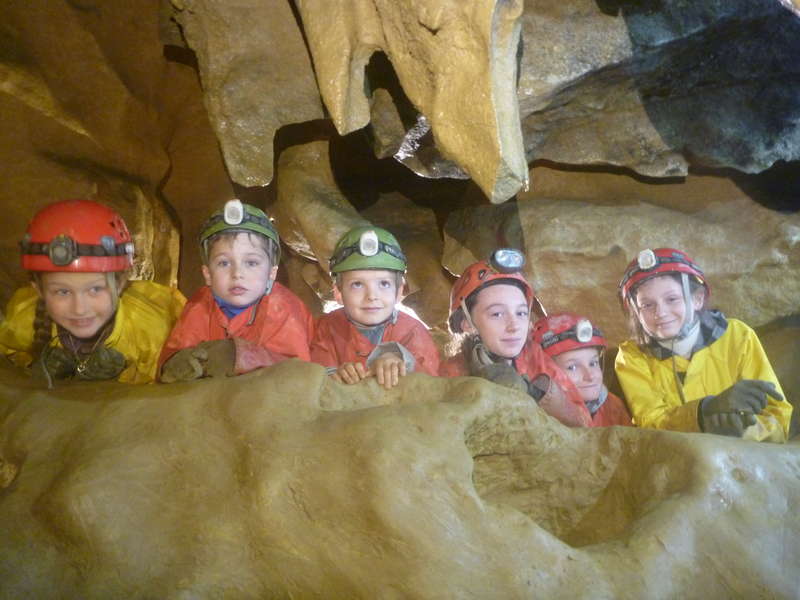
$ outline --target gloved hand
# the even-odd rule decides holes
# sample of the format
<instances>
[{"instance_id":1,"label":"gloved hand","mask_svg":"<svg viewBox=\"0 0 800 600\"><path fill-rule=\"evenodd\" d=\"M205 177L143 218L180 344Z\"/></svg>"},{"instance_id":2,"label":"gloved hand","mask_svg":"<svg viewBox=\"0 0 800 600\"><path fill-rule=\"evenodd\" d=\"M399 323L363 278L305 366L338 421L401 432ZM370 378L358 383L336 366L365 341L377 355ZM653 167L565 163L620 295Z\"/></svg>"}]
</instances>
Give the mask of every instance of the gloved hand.
<instances>
[{"instance_id":1,"label":"gloved hand","mask_svg":"<svg viewBox=\"0 0 800 600\"><path fill-rule=\"evenodd\" d=\"M780 401L784 399L777 391L773 383L760 380L740 380L716 396L707 397L701 401L700 410L702 429L707 432L730 436L741 437L745 429L756 422L756 415L762 411L768 403L767 396L771 396Z\"/></svg>"},{"instance_id":2,"label":"gloved hand","mask_svg":"<svg viewBox=\"0 0 800 600\"><path fill-rule=\"evenodd\" d=\"M276 364L288 358L287 356L272 351L255 343L242 338L232 338L235 344L235 375L244 374L259 368L266 367Z\"/></svg>"},{"instance_id":3,"label":"gloved hand","mask_svg":"<svg viewBox=\"0 0 800 600\"><path fill-rule=\"evenodd\" d=\"M572 427L584 427L591 425L591 416L588 410L582 402L578 403L571 400L563 388L547 374L543 373L535 377L529 384L529 393L545 412L565 425Z\"/></svg>"},{"instance_id":4,"label":"gloved hand","mask_svg":"<svg viewBox=\"0 0 800 600\"><path fill-rule=\"evenodd\" d=\"M168 383L180 381L190 381L202 377L216 377L233 375L235 362L235 344L233 339L224 339L203 342L194 347L182 349L174 355L162 365L161 381Z\"/></svg>"},{"instance_id":5,"label":"gloved hand","mask_svg":"<svg viewBox=\"0 0 800 600\"><path fill-rule=\"evenodd\" d=\"M469 375L483 377L482 372L485 367L495 364L494 361L480 339L476 336L467 341L470 345L467 352L467 358Z\"/></svg>"},{"instance_id":6,"label":"gloved hand","mask_svg":"<svg viewBox=\"0 0 800 600\"><path fill-rule=\"evenodd\" d=\"M529 385L527 379L520 375L512 365L504 362L492 363L483 366L478 369L476 375L503 386L520 391L524 393L529 393Z\"/></svg>"}]
</instances>

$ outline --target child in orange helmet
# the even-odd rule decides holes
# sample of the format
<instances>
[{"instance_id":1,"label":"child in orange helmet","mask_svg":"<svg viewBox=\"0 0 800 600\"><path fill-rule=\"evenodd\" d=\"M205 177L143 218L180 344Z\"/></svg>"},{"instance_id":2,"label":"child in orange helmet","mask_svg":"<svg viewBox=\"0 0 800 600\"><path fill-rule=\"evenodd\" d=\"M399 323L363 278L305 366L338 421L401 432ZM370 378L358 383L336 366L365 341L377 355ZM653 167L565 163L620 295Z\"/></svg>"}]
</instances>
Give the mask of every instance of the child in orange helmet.
<instances>
[{"instance_id":1,"label":"child in orange helmet","mask_svg":"<svg viewBox=\"0 0 800 600\"><path fill-rule=\"evenodd\" d=\"M630 321L634 338L621 344L616 360L615 369L634 420L638 426L693 432L699 431L761 441L784 442L787 437L793 407L784 399L780 385L755 332L740 320L726 318L720 311L705 308L710 291L704 273L685 252L670 248L645 249L628 266L619 286L620 299Z\"/></svg>"},{"instance_id":2,"label":"child in orange helmet","mask_svg":"<svg viewBox=\"0 0 800 600\"><path fill-rule=\"evenodd\" d=\"M275 281L280 258L280 240L271 220L261 209L234 199L229 201L206 221L200 235L200 248L203 260L202 270L206 283L190 299L163 348L160 359L162 381L168 383L207 377L237 375L293 357L309 360L309 345L313 330L313 319L307 307L292 291Z\"/></svg>"},{"instance_id":3,"label":"child in orange helmet","mask_svg":"<svg viewBox=\"0 0 800 600\"><path fill-rule=\"evenodd\" d=\"M575 385L592 417L592 426L632 425L631 417L624 402L614 394L609 393L603 382L603 372L602 359L607 343L601 331L593 326L589 320L572 313L560 313L541 318L533 325L534 338L544 350L569 377Z\"/></svg>"},{"instance_id":4,"label":"child in orange helmet","mask_svg":"<svg viewBox=\"0 0 800 600\"><path fill-rule=\"evenodd\" d=\"M22 267L31 273L33 285L17 290L9 302L4 321L0 327L0 350L19 366L31 367L51 385L54 379L115 380L130 383L148 383L155 379L158 354L185 301L179 291L150 281L127 281L128 271L132 265L133 247L131 236L121 216L110 208L93 201L80 199L56 202L40 210L33 218L21 243Z\"/></svg>"},{"instance_id":5,"label":"child in orange helmet","mask_svg":"<svg viewBox=\"0 0 800 600\"><path fill-rule=\"evenodd\" d=\"M498 382L505 382L528 392L547 413L569 426L589 426L592 419L573 383L533 339L530 324L530 312L534 302L541 308L532 288L521 272L525 257L514 249L500 249L494 253L489 261L480 261L469 266L454 285L451 294L449 325L454 334L467 334L458 353L443 363L440 374L449 377L467 375L479 376Z\"/></svg>"}]
</instances>

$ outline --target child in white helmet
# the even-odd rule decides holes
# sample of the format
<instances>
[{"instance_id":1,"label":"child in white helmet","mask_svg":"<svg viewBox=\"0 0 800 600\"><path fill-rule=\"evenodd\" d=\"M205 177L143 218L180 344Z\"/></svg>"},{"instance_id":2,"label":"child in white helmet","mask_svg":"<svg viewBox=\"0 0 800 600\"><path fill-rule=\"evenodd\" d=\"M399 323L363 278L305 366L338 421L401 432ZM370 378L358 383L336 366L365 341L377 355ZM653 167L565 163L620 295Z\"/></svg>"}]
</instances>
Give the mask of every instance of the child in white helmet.
<instances>
[{"instance_id":1,"label":"child in white helmet","mask_svg":"<svg viewBox=\"0 0 800 600\"><path fill-rule=\"evenodd\" d=\"M632 425L631 417L625 404L620 398L608 391L603 381L603 354L608 344L602 333L586 318L573 313L559 313L540 318L533 326L534 339L540 344L546 354L563 370L576 386L592 418L591 427L622 425L626 426Z\"/></svg>"},{"instance_id":2,"label":"child in white helmet","mask_svg":"<svg viewBox=\"0 0 800 600\"><path fill-rule=\"evenodd\" d=\"M634 420L638 426L691 432L700 431L747 439L783 442L787 439L792 407L783 397L783 392L767 357L755 333L744 322L727 318L719 311L705 308L709 287L702 271L683 251L668 248L642 251L628 266L619 287L622 304L631 322L634 338L621 344L616 360L615 369Z\"/></svg>"}]
</instances>

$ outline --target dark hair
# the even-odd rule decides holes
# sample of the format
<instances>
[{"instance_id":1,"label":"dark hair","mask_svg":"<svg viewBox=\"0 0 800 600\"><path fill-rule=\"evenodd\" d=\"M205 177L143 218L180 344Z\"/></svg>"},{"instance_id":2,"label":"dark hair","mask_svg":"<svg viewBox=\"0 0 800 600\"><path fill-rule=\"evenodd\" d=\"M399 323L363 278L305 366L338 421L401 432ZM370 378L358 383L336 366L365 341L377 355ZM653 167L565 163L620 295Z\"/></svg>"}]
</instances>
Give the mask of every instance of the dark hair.
<instances>
[{"instance_id":1,"label":"dark hair","mask_svg":"<svg viewBox=\"0 0 800 600\"><path fill-rule=\"evenodd\" d=\"M464 303L468 311L471 312L477 302L479 293L488 287L501 284L512 285L520 289L525 297L527 289L520 280L511 278L500 278L493 279L482 285L465 298ZM463 309L459 307L451 314L448 320L448 325L452 334L458 334L457 330L464 319Z\"/></svg>"}]
</instances>

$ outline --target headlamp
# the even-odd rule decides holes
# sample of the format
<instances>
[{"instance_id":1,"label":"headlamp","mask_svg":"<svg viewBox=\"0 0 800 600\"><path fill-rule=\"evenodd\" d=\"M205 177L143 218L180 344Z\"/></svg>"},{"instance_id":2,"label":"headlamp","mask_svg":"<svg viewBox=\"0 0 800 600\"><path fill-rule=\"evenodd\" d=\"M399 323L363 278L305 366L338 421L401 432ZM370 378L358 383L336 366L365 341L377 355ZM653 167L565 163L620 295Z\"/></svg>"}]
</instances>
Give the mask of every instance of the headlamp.
<instances>
[{"instance_id":1,"label":"headlamp","mask_svg":"<svg viewBox=\"0 0 800 600\"><path fill-rule=\"evenodd\" d=\"M56 237L49 243L48 252L49 257L52 263L57 266L64 266L69 265L72 261L76 259L78 255L76 242L71 237L61 234Z\"/></svg>"},{"instance_id":2,"label":"headlamp","mask_svg":"<svg viewBox=\"0 0 800 600\"><path fill-rule=\"evenodd\" d=\"M575 332L577 341L583 343L589 342L592 338L593 334L593 327L590 321L586 319L582 319L578 321L575 327Z\"/></svg>"},{"instance_id":3,"label":"headlamp","mask_svg":"<svg viewBox=\"0 0 800 600\"><path fill-rule=\"evenodd\" d=\"M490 264L497 272L507 274L521 271L525 263L525 256L518 250L511 248L502 248L494 251L490 258Z\"/></svg>"},{"instance_id":4,"label":"headlamp","mask_svg":"<svg viewBox=\"0 0 800 600\"><path fill-rule=\"evenodd\" d=\"M637 263L640 269L645 270L649 270L653 268L657 265L657 259L655 254L652 249L647 249L641 251L638 256Z\"/></svg>"},{"instance_id":5,"label":"headlamp","mask_svg":"<svg viewBox=\"0 0 800 600\"><path fill-rule=\"evenodd\" d=\"M363 256L371 257L376 255L380 248L379 240L377 234L374 230L367 230L361 234L359 241L359 253Z\"/></svg>"},{"instance_id":6,"label":"headlamp","mask_svg":"<svg viewBox=\"0 0 800 600\"><path fill-rule=\"evenodd\" d=\"M223 216L225 223L229 225L240 225L244 219L245 211L242 202L236 198L231 200L227 201L224 207Z\"/></svg>"}]
</instances>

